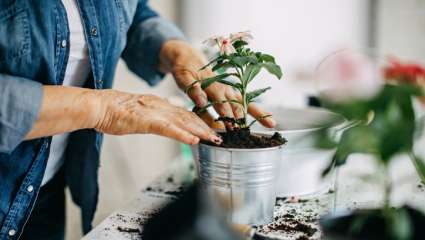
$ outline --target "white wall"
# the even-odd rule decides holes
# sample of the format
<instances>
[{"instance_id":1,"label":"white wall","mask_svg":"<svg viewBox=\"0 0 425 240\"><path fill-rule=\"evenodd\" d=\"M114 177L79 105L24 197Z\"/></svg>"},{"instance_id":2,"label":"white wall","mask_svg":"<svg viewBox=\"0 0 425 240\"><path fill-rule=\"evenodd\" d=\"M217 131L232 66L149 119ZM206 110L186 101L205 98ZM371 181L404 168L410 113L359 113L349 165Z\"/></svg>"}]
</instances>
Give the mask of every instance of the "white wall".
<instances>
[{"instance_id":1,"label":"white wall","mask_svg":"<svg viewBox=\"0 0 425 240\"><path fill-rule=\"evenodd\" d=\"M315 66L324 55L337 48L353 46L357 47L366 45L367 7L367 0L238 0L183 0L182 26L193 43L199 45L205 39L213 35L246 30L252 30L256 38L253 43L254 48L274 54L283 68L285 76L285 80L281 82L271 81L269 75L264 75L256 81L256 86L273 85L273 90L265 96L264 100L269 103L300 107L304 105L304 98L305 94L314 90L309 82L302 81L297 76L313 71Z\"/></svg>"},{"instance_id":2,"label":"white wall","mask_svg":"<svg viewBox=\"0 0 425 240\"><path fill-rule=\"evenodd\" d=\"M385 54L389 54L397 56L407 60L417 60L422 61L425 65L425 1L421 0L386 0L384 1L380 1L378 39L378 43L380 47L380 51Z\"/></svg>"}]
</instances>

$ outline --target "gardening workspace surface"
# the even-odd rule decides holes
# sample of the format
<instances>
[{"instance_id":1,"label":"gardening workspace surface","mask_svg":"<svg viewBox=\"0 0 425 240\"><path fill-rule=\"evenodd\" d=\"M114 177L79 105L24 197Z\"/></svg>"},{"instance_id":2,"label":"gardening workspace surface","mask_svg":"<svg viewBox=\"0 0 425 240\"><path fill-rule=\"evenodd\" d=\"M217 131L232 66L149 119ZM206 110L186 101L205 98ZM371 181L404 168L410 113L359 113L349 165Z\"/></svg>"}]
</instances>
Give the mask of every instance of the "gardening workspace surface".
<instances>
[{"instance_id":1,"label":"gardening workspace surface","mask_svg":"<svg viewBox=\"0 0 425 240\"><path fill-rule=\"evenodd\" d=\"M375 207L380 205L383 196L379 183L375 178L376 174L369 156L361 155L354 155L349 159L348 164L338 170L334 188L329 191L310 196L277 197L274 222L257 228L257 233L275 239L322 239L323 236L318 223L319 217L333 211L338 212L368 207ZM141 192L137 198L113 213L82 239L86 240L106 239L142 239L143 224L165 204L181 195L182 191L195 178L195 170L191 161L187 159L181 159L171 166L168 172ZM391 167L391 174L396 185L391 199L394 205L406 203L425 211L425 186L421 183L410 164L405 162L409 160L405 157L399 157Z\"/></svg>"}]
</instances>

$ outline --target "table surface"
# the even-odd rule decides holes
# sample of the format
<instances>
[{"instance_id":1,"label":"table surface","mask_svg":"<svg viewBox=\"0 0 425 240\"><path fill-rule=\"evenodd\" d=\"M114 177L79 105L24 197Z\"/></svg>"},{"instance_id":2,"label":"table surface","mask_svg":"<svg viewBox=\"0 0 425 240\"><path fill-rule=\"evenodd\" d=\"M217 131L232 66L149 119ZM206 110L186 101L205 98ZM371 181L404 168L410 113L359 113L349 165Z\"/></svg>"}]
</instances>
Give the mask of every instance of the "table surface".
<instances>
[{"instance_id":1,"label":"table surface","mask_svg":"<svg viewBox=\"0 0 425 240\"><path fill-rule=\"evenodd\" d=\"M278 197L275 208L275 221L269 225L261 226L256 230L260 233L274 239L296 239L306 234L295 229L294 222L304 224L310 229L308 239L321 239L322 235L318 222L319 218L327 213L374 207L381 205L383 193L380 183L377 179L376 168L368 155L353 155L346 165L337 170L337 176L334 187L334 191L325 192L299 198L298 202L288 198ZM117 240L142 239L143 223L163 206L177 197L181 193L182 189L192 181L195 175L192 162L178 158L170 167L170 169L155 181L147 188L141 191L138 197L120 209L114 212L83 238L84 240L99 239L107 240L112 239ZM425 186L421 183L412 166L406 156L401 156L392 163L390 170L393 182L397 183L394 187L392 197L392 204L397 205L408 204L425 211ZM285 231L279 230L279 226L286 226Z\"/></svg>"}]
</instances>

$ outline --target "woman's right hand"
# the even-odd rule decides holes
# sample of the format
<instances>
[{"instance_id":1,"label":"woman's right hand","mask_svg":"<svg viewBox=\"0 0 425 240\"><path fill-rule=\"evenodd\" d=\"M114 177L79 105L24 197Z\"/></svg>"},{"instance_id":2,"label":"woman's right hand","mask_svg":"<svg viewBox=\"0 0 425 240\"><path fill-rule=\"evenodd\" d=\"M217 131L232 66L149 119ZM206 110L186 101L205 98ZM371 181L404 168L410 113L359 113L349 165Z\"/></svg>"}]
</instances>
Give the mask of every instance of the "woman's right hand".
<instances>
[{"instance_id":1,"label":"woman's right hand","mask_svg":"<svg viewBox=\"0 0 425 240\"><path fill-rule=\"evenodd\" d=\"M153 95L143 95L133 94L112 90L101 90L96 92L97 98L97 103L95 125L94 127L97 131L113 135L136 134L154 134L172 138L187 144L197 144L202 139L217 143L221 143L221 138L211 129L195 114L184 109L173 105L161 98Z\"/></svg>"}]
</instances>

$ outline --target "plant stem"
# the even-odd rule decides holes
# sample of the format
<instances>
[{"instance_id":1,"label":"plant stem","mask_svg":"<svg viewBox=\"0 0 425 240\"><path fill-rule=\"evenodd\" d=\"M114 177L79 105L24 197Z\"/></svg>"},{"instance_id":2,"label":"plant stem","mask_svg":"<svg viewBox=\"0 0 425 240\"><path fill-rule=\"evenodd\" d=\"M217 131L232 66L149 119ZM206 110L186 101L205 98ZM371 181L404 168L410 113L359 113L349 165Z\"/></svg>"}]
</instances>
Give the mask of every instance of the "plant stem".
<instances>
[{"instance_id":1,"label":"plant stem","mask_svg":"<svg viewBox=\"0 0 425 240\"><path fill-rule=\"evenodd\" d=\"M241 126L244 128L246 127L247 123L248 107L246 91L246 89L242 89L244 90L241 92L243 103L243 108L244 120L245 126Z\"/></svg>"},{"instance_id":2,"label":"plant stem","mask_svg":"<svg viewBox=\"0 0 425 240\"><path fill-rule=\"evenodd\" d=\"M391 178L390 176L388 167L386 163L383 163L384 177L384 210L386 210L390 209L390 204L392 188Z\"/></svg>"},{"instance_id":3,"label":"plant stem","mask_svg":"<svg viewBox=\"0 0 425 240\"><path fill-rule=\"evenodd\" d=\"M247 83L245 83L242 79L242 78L244 74L244 69L242 68L235 68L239 71L238 72L240 71L240 79L239 79L242 85L242 90L241 92L243 109L244 121L244 126L241 127L246 128L248 123L247 122L248 110L247 93Z\"/></svg>"}]
</instances>

